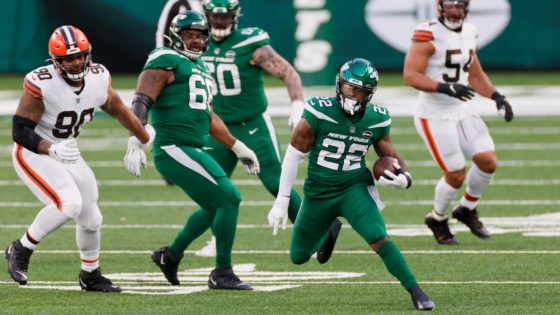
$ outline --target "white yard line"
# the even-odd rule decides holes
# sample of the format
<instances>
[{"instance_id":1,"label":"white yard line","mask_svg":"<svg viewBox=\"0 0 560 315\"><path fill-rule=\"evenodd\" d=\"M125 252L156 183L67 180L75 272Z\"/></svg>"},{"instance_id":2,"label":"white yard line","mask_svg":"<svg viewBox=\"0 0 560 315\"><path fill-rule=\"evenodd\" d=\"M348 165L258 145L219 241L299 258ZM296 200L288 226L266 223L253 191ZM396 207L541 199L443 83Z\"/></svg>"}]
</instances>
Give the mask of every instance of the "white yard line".
<instances>
[{"instance_id":1,"label":"white yard line","mask_svg":"<svg viewBox=\"0 0 560 315\"><path fill-rule=\"evenodd\" d=\"M465 255L527 255L531 254L546 255L560 255L560 250L401 250L402 254L415 255L454 255L458 254ZM262 255L282 255L289 254L289 250L233 250L231 254ZM152 254L153 250L101 250L100 254L115 255L137 255ZM33 254L79 254L79 250L35 250ZM366 255L375 254L370 250L335 250L334 254L359 255ZM186 253L195 253L195 250L187 250Z\"/></svg>"},{"instance_id":2,"label":"white yard line","mask_svg":"<svg viewBox=\"0 0 560 315\"><path fill-rule=\"evenodd\" d=\"M551 186L560 185L560 179L551 179L549 180L492 180L492 186ZM163 186L167 184L164 180L98 180L97 182L98 186ZM262 186L262 182L259 180L231 180L237 186ZM414 179L414 186L433 186L437 184L439 180L430 180ZM25 186L21 180L0 180L0 186ZM294 185L303 185L304 180L296 180Z\"/></svg>"},{"instance_id":3,"label":"white yard line","mask_svg":"<svg viewBox=\"0 0 560 315\"><path fill-rule=\"evenodd\" d=\"M190 201L103 201L98 204L103 207L172 207L197 206L196 202ZM525 206L530 205L560 205L560 200L484 200L483 205L508 205L512 206L521 205ZM434 200L412 200L408 201L402 200L400 201L383 201L387 205L409 206L426 205L432 205ZM14 208L27 207L38 207L42 204L38 202L0 202L0 207L10 207ZM272 206L274 200L268 200L266 201L241 201L241 207L255 207Z\"/></svg>"},{"instance_id":4,"label":"white yard line","mask_svg":"<svg viewBox=\"0 0 560 315\"><path fill-rule=\"evenodd\" d=\"M124 155L126 148L126 139L124 138L114 139L110 138L94 139L91 138L87 139L80 139L78 146L81 152L120 152ZM535 143L518 142L514 143L497 143L495 148L499 151L521 151L534 150L551 151L560 150L560 143L556 142L546 143ZM426 150L424 143L403 143L397 145L398 151L407 151ZM11 155L13 144L4 144L0 146L0 153L3 155Z\"/></svg>"},{"instance_id":5,"label":"white yard line","mask_svg":"<svg viewBox=\"0 0 560 315\"><path fill-rule=\"evenodd\" d=\"M560 160L498 160L499 167L538 167L538 168L554 166L560 166ZM109 160L100 160L96 161L87 161L87 163L90 167L97 168L124 168L124 163L120 160L115 161ZM405 163L411 167L422 167L435 168L436 166L435 162L431 160L410 160ZM0 161L0 168L13 168L13 163L9 161ZM149 161L148 164L152 167L154 166L153 162ZM239 168L243 166L238 165Z\"/></svg>"}]
</instances>

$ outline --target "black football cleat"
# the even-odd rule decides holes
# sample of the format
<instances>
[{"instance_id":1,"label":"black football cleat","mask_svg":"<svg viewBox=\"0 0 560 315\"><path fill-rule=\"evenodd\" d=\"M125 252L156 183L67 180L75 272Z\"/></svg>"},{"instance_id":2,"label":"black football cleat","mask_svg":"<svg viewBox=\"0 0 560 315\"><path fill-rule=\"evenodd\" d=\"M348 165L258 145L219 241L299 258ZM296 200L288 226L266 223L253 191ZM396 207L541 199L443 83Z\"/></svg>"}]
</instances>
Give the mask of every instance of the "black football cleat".
<instances>
[{"instance_id":1,"label":"black football cleat","mask_svg":"<svg viewBox=\"0 0 560 315\"><path fill-rule=\"evenodd\" d=\"M342 222L337 219L335 219L328 231L328 237L317 253L317 261L321 264L325 264L329 260L332 255L334 248L342 226Z\"/></svg>"},{"instance_id":2,"label":"black football cleat","mask_svg":"<svg viewBox=\"0 0 560 315\"><path fill-rule=\"evenodd\" d=\"M208 284L209 289L217 289L240 290L254 290L251 286L241 281L234 273L232 267L227 268L213 269L209 277Z\"/></svg>"},{"instance_id":3,"label":"black football cleat","mask_svg":"<svg viewBox=\"0 0 560 315\"><path fill-rule=\"evenodd\" d=\"M27 273L30 257L33 252L34 251L23 246L20 240L16 240L7 247L5 251L5 257L8 263L8 268L7 270L13 280L17 282L22 285L27 284L28 278Z\"/></svg>"},{"instance_id":4,"label":"black football cleat","mask_svg":"<svg viewBox=\"0 0 560 315\"><path fill-rule=\"evenodd\" d=\"M433 233L436 240L439 244L448 245L455 245L459 244L459 243L451 232L448 225L448 219L442 220L444 221L439 221L429 215L425 217L425 223L430 229Z\"/></svg>"},{"instance_id":5,"label":"black football cleat","mask_svg":"<svg viewBox=\"0 0 560 315\"><path fill-rule=\"evenodd\" d=\"M488 230L479 219L476 208L472 210L462 206L458 206L452 213L452 217L463 223L470 229L473 234L482 239L487 239L491 236Z\"/></svg>"},{"instance_id":6,"label":"black football cleat","mask_svg":"<svg viewBox=\"0 0 560 315\"><path fill-rule=\"evenodd\" d=\"M100 268L98 268L90 272L83 270L80 271L79 280L79 284L82 290L88 291L107 292L122 292L121 288L115 285L107 278L101 275Z\"/></svg>"},{"instance_id":7,"label":"black football cleat","mask_svg":"<svg viewBox=\"0 0 560 315\"><path fill-rule=\"evenodd\" d=\"M178 266L181 260L175 256L169 249L167 246L154 251L151 257L153 262L160 268L164 275L167 280L173 285L180 285L180 282L178 278Z\"/></svg>"},{"instance_id":8,"label":"black football cleat","mask_svg":"<svg viewBox=\"0 0 560 315\"><path fill-rule=\"evenodd\" d=\"M418 285L408 289L409 292L414 306L417 310L425 311L429 311L434 310L435 306L434 302L430 300L430 299L422 290Z\"/></svg>"}]
</instances>

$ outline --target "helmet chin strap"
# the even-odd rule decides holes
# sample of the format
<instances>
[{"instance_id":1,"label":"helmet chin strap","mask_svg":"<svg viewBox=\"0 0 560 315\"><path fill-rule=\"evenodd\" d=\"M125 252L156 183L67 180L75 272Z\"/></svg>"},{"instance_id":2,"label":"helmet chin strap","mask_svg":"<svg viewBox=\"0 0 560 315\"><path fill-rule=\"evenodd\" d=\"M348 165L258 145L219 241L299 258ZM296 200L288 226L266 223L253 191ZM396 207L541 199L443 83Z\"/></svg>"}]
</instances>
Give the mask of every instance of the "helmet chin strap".
<instances>
[{"instance_id":1,"label":"helmet chin strap","mask_svg":"<svg viewBox=\"0 0 560 315\"><path fill-rule=\"evenodd\" d=\"M357 105L358 101L347 97L343 96L343 109L351 115L353 116L355 113L356 103Z\"/></svg>"},{"instance_id":2,"label":"helmet chin strap","mask_svg":"<svg viewBox=\"0 0 560 315\"><path fill-rule=\"evenodd\" d=\"M443 21L444 19L444 24L449 28L453 30L456 30L462 27L463 21L463 19L462 19L457 22L452 22L446 18L444 16Z\"/></svg>"},{"instance_id":3,"label":"helmet chin strap","mask_svg":"<svg viewBox=\"0 0 560 315\"><path fill-rule=\"evenodd\" d=\"M225 29L218 29L212 28L211 31L211 35L214 37L219 38L223 38L229 36L232 32L232 24Z\"/></svg>"}]
</instances>

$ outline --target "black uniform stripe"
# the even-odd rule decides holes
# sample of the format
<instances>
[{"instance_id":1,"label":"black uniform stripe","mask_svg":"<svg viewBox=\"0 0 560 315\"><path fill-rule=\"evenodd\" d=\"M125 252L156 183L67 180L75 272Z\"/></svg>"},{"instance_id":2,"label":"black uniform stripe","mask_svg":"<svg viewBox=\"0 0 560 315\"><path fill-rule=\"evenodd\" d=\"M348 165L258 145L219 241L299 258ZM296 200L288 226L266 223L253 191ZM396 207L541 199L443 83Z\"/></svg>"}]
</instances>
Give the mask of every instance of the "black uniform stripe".
<instances>
[{"instance_id":1,"label":"black uniform stripe","mask_svg":"<svg viewBox=\"0 0 560 315\"><path fill-rule=\"evenodd\" d=\"M58 28L58 29L62 35L65 43L67 47L68 47L76 43L76 38L74 33L70 26L65 25Z\"/></svg>"}]
</instances>

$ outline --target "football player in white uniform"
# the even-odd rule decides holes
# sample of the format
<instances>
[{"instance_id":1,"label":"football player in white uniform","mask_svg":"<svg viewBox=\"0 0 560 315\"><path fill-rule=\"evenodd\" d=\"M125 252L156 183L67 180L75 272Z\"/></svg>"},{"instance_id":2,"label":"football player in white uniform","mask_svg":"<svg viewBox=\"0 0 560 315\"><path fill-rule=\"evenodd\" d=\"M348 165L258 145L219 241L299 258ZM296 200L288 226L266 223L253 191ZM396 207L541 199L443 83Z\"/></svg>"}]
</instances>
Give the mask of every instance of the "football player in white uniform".
<instances>
[{"instance_id":1,"label":"football player in white uniform","mask_svg":"<svg viewBox=\"0 0 560 315\"><path fill-rule=\"evenodd\" d=\"M21 179L44 205L23 236L9 245L4 253L8 263L8 273L17 282L25 286L28 279L27 273L30 256L41 240L72 219L76 221L76 241L80 252L81 266L78 283L84 291L121 292L120 288L112 284L110 280L102 276L99 267L100 235L102 216L97 204L98 190L95 176L81 156L76 140L82 128L93 119L95 111L100 108L116 119L136 137L130 137L147 146L154 137L151 126L144 126L126 106L111 86L111 77L104 65L91 63L91 45L83 32L74 26L64 25L56 29L49 39L48 48L52 64L29 72L24 79L23 87L24 91L13 119L13 138L15 143L12 156L14 168Z\"/></svg>"},{"instance_id":2,"label":"football player in white uniform","mask_svg":"<svg viewBox=\"0 0 560 315\"><path fill-rule=\"evenodd\" d=\"M436 0L438 15L437 19L421 24L415 28L412 39L412 44L407 53L404 66L404 80L406 84L419 90L420 94L414 116L414 122L417 130L427 146L432 157L445 174L436 185L433 210L426 216L425 222L432 231L438 243L450 245L459 244L449 229L447 210L466 178L466 190L457 207L453 212L453 217L468 226L473 234L483 239L489 238L490 234L479 219L476 209L482 194L489 184L497 166L497 160L494 143L483 120L472 110L467 101L473 97L475 92L496 102L498 113L503 114L507 123L513 119L513 111L505 96L497 91L482 68L477 55L477 31L475 25L465 22L469 7L469 0ZM465 170L466 163L464 154L470 155L474 163L466 174Z\"/></svg>"}]
</instances>

